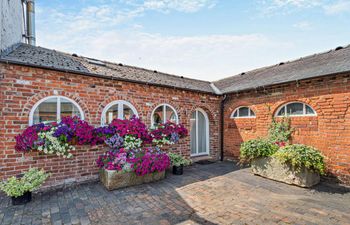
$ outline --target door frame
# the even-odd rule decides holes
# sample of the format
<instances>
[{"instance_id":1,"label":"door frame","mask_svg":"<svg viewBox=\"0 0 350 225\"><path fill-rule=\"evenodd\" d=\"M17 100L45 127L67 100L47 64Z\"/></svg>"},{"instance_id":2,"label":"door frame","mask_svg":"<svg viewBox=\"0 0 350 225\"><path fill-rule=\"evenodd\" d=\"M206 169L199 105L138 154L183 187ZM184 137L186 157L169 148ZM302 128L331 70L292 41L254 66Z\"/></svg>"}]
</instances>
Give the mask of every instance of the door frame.
<instances>
[{"instance_id":1,"label":"door frame","mask_svg":"<svg viewBox=\"0 0 350 225\"><path fill-rule=\"evenodd\" d=\"M206 126L206 152L200 153L197 153L193 154L191 150L190 148L191 155L190 153L191 158L192 157L199 156L205 156L209 155L210 151L210 145L209 134L210 132L209 127L210 129L209 123L209 119L207 114L204 110L200 108L196 108L194 112L196 113L196 151L198 152L198 112L200 112L204 115ZM192 140L192 139L190 134L190 144ZM191 113L191 117L190 120L192 118L192 114ZM191 134L191 132L189 133Z\"/></svg>"}]
</instances>

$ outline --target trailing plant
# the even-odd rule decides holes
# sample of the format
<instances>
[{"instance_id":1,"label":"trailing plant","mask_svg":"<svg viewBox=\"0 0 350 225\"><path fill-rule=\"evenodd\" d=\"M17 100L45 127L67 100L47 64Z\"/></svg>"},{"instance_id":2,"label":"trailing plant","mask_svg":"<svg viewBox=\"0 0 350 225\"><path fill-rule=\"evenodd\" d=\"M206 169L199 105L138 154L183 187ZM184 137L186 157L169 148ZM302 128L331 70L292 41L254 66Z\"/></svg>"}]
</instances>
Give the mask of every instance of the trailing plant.
<instances>
[{"instance_id":1,"label":"trailing plant","mask_svg":"<svg viewBox=\"0 0 350 225\"><path fill-rule=\"evenodd\" d=\"M274 118L269 128L268 134L268 138L271 142L275 143L280 146L284 146L284 145L288 144L292 134L293 130L291 127L290 122L290 118L286 117L284 117L280 120L282 121L276 121Z\"/></svg>"},{"instance_id":2,"label":"trailing plant","mask_svg":"<svg viewBox=\"0 0 350 225\"><path fill-rule=\"evenodd\" d=\"M133 171L135 172L137 176L144 176L144 175L156 172L161 172L166 170L170 165L170 159L168 155L164 152L160 151L160 149L156 147L154 148L150 147L145 149L135 157L131 158Z\"/></svg>"},{"instance_id":3,"label":"trailing plant","mask_svg":"<svg viewBox=\"0 0 350 225\"><path fill-rule=\"evenodd\" d=\"M278 146L270 141L271 140L261 139L253 139L255 140L250 140L242 143L240 149L240 161L243 162L249 162L254 159L262 157L267 157L272 155L278 150Z\"/></svg>"},{"instance_id":4,"label":"trailing plant","mask_svg":"<svg viewBox=\"0 0 350 225\"><path fill-rule=\"evenodd\" d=\"M123 148L116 151L111 150L101 155L100 155L96 161L97 166L102 169L114 170L127 172L131 171L131 163L128 159L128 154Z\"/></svg>"},{"instance_id":5,"label":"trailing plant","mask_svg":"<svg viewBox=\"0 0 350 225\"><path fill-rule=\"evenodd\" d=\"M170 152L169 154L168 152L169 158L170 156L171 165L176 166L186 166L191 164L191 160L188 160L181 156L181 155L174 153Z\"/></svg>"},{"instance_id":6,"label":"trailing plant","mask_svg":"<svg viewBox=\"0 0 350 225\"><path fill-rule=\"evenodd\" d=\"M178 124L168 121L167 123L161 124L155 129L151 131L151 135L153 139L153 143L159 146L168 145L170 145L178 143L180 139L185 137L188 135L188 131L182 124Z\"/></svg>"},{"instance_id":7,"label":"trailing plant","mask_svg":"<svg viewBox=\"0 0 350 225\"><path fill-rule=\"evenodd\" d=\"M40 187L49 176L44 170L40 170L36 168L31 168L20 178L12 177L8 178L7 181L0 183L0 189L8 195L8 196L13 197L18 197L23 195L24 193L33 191Z\"/></svg>"},{"instance_id":8,"label":"trailing plant","mask_svg":"<svg viewBox=\"0 0 350 225\"><path fill-rule=\"evenodd\" d=\"M86 122L75 116L76 117L63 117L60 123L55 122L46 124L42 123L36 124L27 128L20 134L15 137L16 143L15 149L20 152L28 152L32 150L38 150L46 154L54 154L68 158L74 157L69 152L76 149L73 145L77 144L78 145L90 144L93 145L97 143L94 140L94 127L90 125Z\"/></svg>"},{"instance_id":9,"label":"trailing plant","mask_svg":"<svg viewBox=\"0 0 350 225\"><path fill-rule=\"evenodd\" d=\"M42 143L37 148L37 150L46 154L55 154L58 156L62 156L65 158L71 158L74 156L69 152L75 150L75 147L65 142L54 136L54 134L57 129L58 128L53 127L48 131L44 132L44 131L39 133L38 135L39 139Z\"/></svg>"},{"instance_id":10,"label":"trailing plant","mask_svg":"<svg viewBox=\"0 0 350 225\"><path fill-rule=\"evenodd\" d=\"M166 153L161 151L158 147L148 147L143 149L130 150L126 150L122 148L116 151L109 151L102 155L100 155L96 161L97 166L102 169L114 170L118 171L127 172L133 172L139 176L143 176L150 173L157 172L161 172L165 170L169 167L170 163L169 157Z\"/></svg>"},{"instance_id":11,"label":"trailing plant","mask_svg":"<svg viewBox=\"0 0 350 225\"><path fill-rule=\"evenodd\" d=\"M122 148L122 147L124 143L124 139L120 136L117 134L113 135L113 136L109 138L104 141L111 149L118 149Z\"/></svg>"},{"instance_id":12,"label":"trailing plant","mask_svg":"<svg viewBox=\"0 0 350 225\"><path fill-rule=\"evenodd\" d=\"M280 149L272 156L280 160L281 162L286 163L290 163L295 169L299 170L303 167L305 167L318 173L323 174L325 173L325 169L324 156L322 155L320 151L319 151L313 147L300 144L296 144L292 145L289 145Z\"/></svg>"}]
</instances>

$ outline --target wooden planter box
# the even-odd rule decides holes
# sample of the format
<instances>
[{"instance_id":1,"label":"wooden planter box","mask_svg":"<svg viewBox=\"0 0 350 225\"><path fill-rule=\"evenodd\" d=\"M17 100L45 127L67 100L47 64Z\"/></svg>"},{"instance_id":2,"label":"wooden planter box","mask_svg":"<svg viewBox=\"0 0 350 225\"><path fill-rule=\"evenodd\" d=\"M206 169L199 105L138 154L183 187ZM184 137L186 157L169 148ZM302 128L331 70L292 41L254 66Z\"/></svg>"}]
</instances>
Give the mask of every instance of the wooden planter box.
<instances>
[{"instance_id":1,"label":"wooden planter box","mask_svg":"<svg viewBox=\"0 0 350 225\"><path fill-rule=\"evenodd\" d=\"M157 173L148 174L144 176L138 176L133 172L124 172L112 170L106 170L102 169L99 171L100 179L101 181L108 190L113 190L121 188L126 187L143 184L144 183L148 183L153 182L164 179L165 177L165 171Z\"/></svg>"},{"instance_id":2,"label":"wooden planter box","mask_svg":"<svg viewBox=\"0 0 350 225\"><path fill-rule=\"evenodd\" d=\"M283 163L276 159L271 157L267 157L265 158L261 158L253 160L251 164L251 167L254 174L274 180L303 187L310 187L319 183L320 179L320 174L316 173L305 168L303 168L299 171L294 170L290 165Z\"/></svg>"}]
</instances>

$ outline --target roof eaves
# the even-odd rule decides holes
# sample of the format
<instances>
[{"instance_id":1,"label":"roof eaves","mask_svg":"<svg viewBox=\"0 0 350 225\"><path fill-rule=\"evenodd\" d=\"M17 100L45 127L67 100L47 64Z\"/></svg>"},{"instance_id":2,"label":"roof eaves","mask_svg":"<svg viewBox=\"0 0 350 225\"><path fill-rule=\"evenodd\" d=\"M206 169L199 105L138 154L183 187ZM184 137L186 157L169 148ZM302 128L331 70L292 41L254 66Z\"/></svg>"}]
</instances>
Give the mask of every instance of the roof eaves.
<instances>
[{"instance_id":1,"label":"roof eaves","mask_svg":"<svg viewBox=\"0 0 350 225\"><path fill-rule=\"evenodd\" d=\"M211 94L215 94L215 92L207 91L196 89L181 87L177 87L169 85L162 84L158 84L149 82L138 81L129 79L122 78L110 76L106 76L98 74L86 72L72 70L66 69L62 69L54 67L38 65L22 62L6 59L0 57L0 63L11 64L25 66L30 66L30 67L46 69L51 70L63 72L72 73L81 75L94 77L121 81L139 84L151 85L156 86L170 88L184 90L197 92L202 93Z\"/></svg>"},{"instance_id":2,"label":"roof eaves","mask_svg":"<svg viewBox=\"0 0 350 225\"><path fill-rule=\"evenodd\" d=\"M266 88L277 85L281 85L295 82L307 80L311 79L315 79L323 77L328 76L340 75L350 73L350 70L346 70L346 71L339 72L327 74L324 74L312 77L298 79L284 82L280 82L266 85L256 86L255 87L239 89L231 91L223 91L222 94L230 94L243 92L247 91L256 90L260 88Z\"/></svg>"}]
</instances>

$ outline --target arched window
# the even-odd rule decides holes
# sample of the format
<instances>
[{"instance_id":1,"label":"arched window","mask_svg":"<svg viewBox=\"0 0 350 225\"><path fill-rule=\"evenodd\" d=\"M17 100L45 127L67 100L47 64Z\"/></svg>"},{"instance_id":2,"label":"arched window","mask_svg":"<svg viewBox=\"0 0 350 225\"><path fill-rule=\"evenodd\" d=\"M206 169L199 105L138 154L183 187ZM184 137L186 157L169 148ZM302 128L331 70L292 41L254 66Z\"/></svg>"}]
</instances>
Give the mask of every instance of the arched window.
<instances>
[{"instance_id":1,"label":"arched window","mask_svg":"<svg viewBox=\"0 0 350 225\"><path fill-rule=\"evenodd\" d=\"M254 111L249 108L250 107L243 106L238 108L232 113L231 118L254 118L255 116L255 115Z\"/></svg>"},{"instance_id":2,"label":"arched window","mask_svg":"<svg viewBox=\"0 0 350 225\"><path fill-rule=\"evenodd\" d=\"M279 117L286 116L316 116L316 113L314 109L310 106L304 103L300 102L293 102L285 104L278 109L275 116Z\"/></svg>"},{"instance_id":3,"label":"arched window","mask_svg":"<svg viewBox=\"0 0 350 225\"><path fill-rule=\"evenodd\" d=\"M40 123L45 123L59 121L62 117L69 116L77 116L84 120L84 115L82 110L78 104L73 100L66 97L60 96L51 96L45 98L41 100L35 104L30 112L29 119L29 125Z\"/></svg>"},{"instance_id":4,"label":"arched window","mask_svg":"<svg viewBox=\"0 0 350 225\"><path fill-rule=\"evenodd\" d=\"M163 104L158 106L153 110L151 117L151 122L152 126L157 126L162 123L169 121L176 123L178 123L178 116L176 110L171 106L167 104Z\"/></svg>"},{"instance_id":5,"label":"arched window","mask_svg":"<svg viewBox=\"0 0 350 225\"><path fill-rule=\"evenodd\" d=\"M138 114L136 108L130 103L126 101L121 100L117 100L110 103L105 107L102 113L101 122L102 125L108 124L112 122L113 119L129 119L134 115L138 117Z\"/></svg>"}]
</instances>

